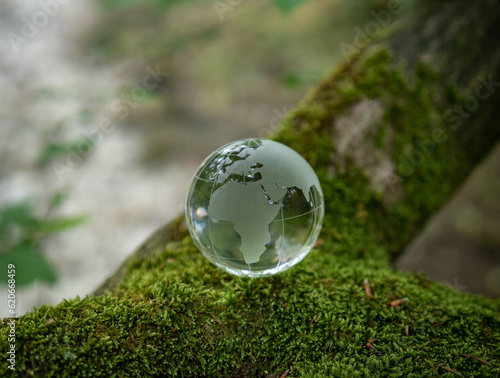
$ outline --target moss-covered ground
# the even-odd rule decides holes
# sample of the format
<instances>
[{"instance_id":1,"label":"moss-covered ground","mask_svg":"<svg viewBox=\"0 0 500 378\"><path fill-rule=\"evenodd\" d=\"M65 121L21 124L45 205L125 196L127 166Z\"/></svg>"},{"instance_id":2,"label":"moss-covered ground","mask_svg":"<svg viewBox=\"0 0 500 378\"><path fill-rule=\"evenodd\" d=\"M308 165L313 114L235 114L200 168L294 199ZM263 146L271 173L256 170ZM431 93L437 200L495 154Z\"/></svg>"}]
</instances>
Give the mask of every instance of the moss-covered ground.
<instances>
[{"instance_id":1,"label":"moss-covered ground","mask_svg":"<svg viewBox=\"0 0 500 378\"><path fill-rule=\"evenodd\" d=\"M290 115L272 137L294 148L313 165L322 183L326 205L324 227L317 245L303 262L285 273L267 278L249 279L232 276L211 265L195 248L181 218L171 225L172 237L167 245L150 246L151 253L131 260L125 278L104 295L66 301L56 306L43 306L16 320L16 376L170 376L391 376L498 376L500 372L500 301L465 294L419 275L393 271L390 259L402 250L433 212L441 206L470 170L472 164L442 120L441 113L460 96L446 87L429 67L419 65L410 76L393 64L386 48L366 53L347 62L328 77ZM366 175L351 162L343 172L331 162L335 150L331 135L332 124L362 99L377 99L384 107L384 117L377 133L377 146L396 160L414 147L415 140L427 138L437 126L449 135L409 176L397 178L403 196L389 206L384 201L384 193L373 191ZM7 355L9 326L0 327L0 370L9 373ZM367 294L364 279L369 281L372 295ZM390 132L394 138L383 137Z\"/></svg>"}]
</instances>

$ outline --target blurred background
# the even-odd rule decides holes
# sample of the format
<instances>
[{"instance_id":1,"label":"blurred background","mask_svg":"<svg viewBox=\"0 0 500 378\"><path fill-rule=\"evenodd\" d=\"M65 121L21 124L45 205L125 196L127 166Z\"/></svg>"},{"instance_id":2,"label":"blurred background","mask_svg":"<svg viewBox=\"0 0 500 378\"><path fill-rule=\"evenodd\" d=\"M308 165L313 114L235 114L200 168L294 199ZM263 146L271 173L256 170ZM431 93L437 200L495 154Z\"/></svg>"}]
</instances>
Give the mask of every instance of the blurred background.
<instances>
[{"instance_id":1,"label":"blurred background","mask_svg":"<svg viewBox=\"0 0 500 378\"><path fill-rule=\"evenodd\" d=\"M63 299L92 293L148 235L183 211L184 199L191 178L200 163L211 151L232 140L265 135L334 66L344 58L341 42L353 43L357 27L362 27L374 17L369 11L386 8L386 2L379 0L334 1L328 0L176 0L1 0L0 12L0 269L14 258L17 264L17 316L43 303L57 303ZM469 199L461 223L429 227L437 231L410 251L412 256L402 268L411 270L429 259L421 254L432 249L455 251L464 243L452 235L466 235L472 259L487 247L489 256L499 256L500 170L498 151L485 177L476 179L478 198L483 198L482 189L487 185L493 192L489 202L478 207ZM500 296L500 259L488 264L497 269L486 284L470 285L478 280L477 275L463 283L461 268L434 278L461 289ZM7 316L6 272L0 283L0 316ZM455 213L440 222L456 218Z\"/></svg>"}]
</instances>

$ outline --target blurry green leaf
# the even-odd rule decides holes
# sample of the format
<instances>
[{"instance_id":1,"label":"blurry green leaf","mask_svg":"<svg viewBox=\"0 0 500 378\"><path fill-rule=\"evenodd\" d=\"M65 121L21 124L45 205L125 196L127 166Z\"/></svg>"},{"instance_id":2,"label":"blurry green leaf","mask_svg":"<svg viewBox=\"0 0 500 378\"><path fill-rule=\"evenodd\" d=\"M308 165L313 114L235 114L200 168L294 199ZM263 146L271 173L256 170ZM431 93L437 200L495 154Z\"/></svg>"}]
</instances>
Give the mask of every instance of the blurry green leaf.
<instances>
[{"instance_id":1,"label":"blurry green leaf","mask_svg":"<svg viewBox=\"0 0 500 378\"><path fill-rule=\"evenodd\" d=\"M123 8L131 6L142 3L142 4L147 3L155 3L161 7L164 10L176 3L186 2L186 0L107 0L103 2L105 9Z\"/></svg>"},{"instance_id":2,"label":"blurry green leaf","mask_svg":"<svg viewBox=\"0 0 500 378\"><path fill-rule=\"evenodd\" d=\"M288 72L290 73L286 73L282 80L284 85L289 88L293 88L301 84L301 78L297 74Z\"/></svg>"},{"instance_id":3,"label":"blurry green leaf","mask_svg":"<svg viewBox=\"0 0 500 378\"><path fill-rule=\"evenodd\" d=\"M87 221L89 217L85 216L76 216L74 217L70 217L54 219L40 221L37 227L37 231L44 233L42 234L47 234L59 232L67 229L75 227Z\"/></svg>"},{"instance_id":4,"label":"blurry green leaf","mask_svg":"<svg viewBox=\"0 0 500 378\"><path fill-rule=\"evenodd\" d=\"M308 0L272 0L272 1L284 14L288 14L296 7Z\"/></svg>"},{"instance_id":5,"label":"blurry green leaf","mask_svg":"<svg viewBox=\"0 0 500 378\"><path fill-rule=\"evenodd\" d=\"M68 152L69 150L67 145L50 143L44 147L39 155L38 160L38 164L41 165L45 165L51 160L55 158Z\"/></svg>"},{"instance_id":6,"label":"blurry green leaf","mask_svg":"<svg viewBox=\"0 0 500 378\"><path fill-rule=\"evenodd\" d=\"M0 254L0 267L6 267L10 264L15 264L15 273L16 287L26 286L32 283L36 280L44 281L50 283L54 283L57 279L55 271L51 265L36 248L27 242L23 242L14 246L7 252ZM5 284L7 283L7 276L6 273L0 283Z\"/></svg>"},{"instance_id":7,"label":"blurry green leaf","mask_svg":"<svg viewBox=\"0 0 500 378\"><path fill-rule=\"evenodd\" d=\"M51 264L47 261L39 250L40 243L47 235L65 230L79 225L87 220L87 216L66 217L47 219L36 217L34 209L34 204L30 201L24 201L19 203L8 205L0 209L0 267L13 263L16 267L16 282L18 286L25 286L36 280L40 280L52 283L56 281L56 274ZM65 192L58 192L52 197L49 209L60 205L65 198ZM0 279L0 283L5 283L4 279Z\"/></svg>"},{"instance_id":8,"label":"blurry green leaf","mask_svg":"<svg viewBox=\"0 0 500 378\"><path fill-rule=\"evenodd\" d=\"M50 201L49 206L50 209L54 209L60 207L62 204L66 199L68 195L66 192L62 191L57 191L52 197Z\"/></svg>"},{"instance_id":9,"label":"blurry green leaf","mask_svg":"<svg viewBox=\"0 0 500 378\"><path fill-rule=\"evenodd\" d=\"M173 5L176 3L180 3L188 1L186 0L157 0L157 2L160 6L164 10Z\"/></svg>"},{"instance_id":10,"label":"blurry green leaf","mask_svg":"<svg viewBox=\"0 0 500 378\"><path fill-rule=\"evenodd\" d=\"M17 226L23 229L28 229L32 228L37 225L38 221L33 213L33 204L29 201L24 201L24 202L8 205L0 209L0 235L8 234L13 226Z\"/></svg>"},{"instance_id":11,"label":"blurry green leaf","mask_svg":"<svg viewBox=\"0 0 500 378\"><path fill-rule=\"evenodd\" d=\"M68 153L72 151L77 151L82 148L93 148L95 143L91 139L83 138L72 142L54 143L50 143L45 146L40 153L38 159L38 165L44 165L48 163L52 160Z\"/></svg>"},{"instance_id":12,"label":"blurry green leaf","mask_svg":"<svg viewBox=\"0 0 500 378\"><path fill-rule=\"evenodd\" d=\"M144 0L107 0L103 2L103 4L107 9L120 8L130 6L139 3L144 3Z\"/></svg>"}]
</instances>

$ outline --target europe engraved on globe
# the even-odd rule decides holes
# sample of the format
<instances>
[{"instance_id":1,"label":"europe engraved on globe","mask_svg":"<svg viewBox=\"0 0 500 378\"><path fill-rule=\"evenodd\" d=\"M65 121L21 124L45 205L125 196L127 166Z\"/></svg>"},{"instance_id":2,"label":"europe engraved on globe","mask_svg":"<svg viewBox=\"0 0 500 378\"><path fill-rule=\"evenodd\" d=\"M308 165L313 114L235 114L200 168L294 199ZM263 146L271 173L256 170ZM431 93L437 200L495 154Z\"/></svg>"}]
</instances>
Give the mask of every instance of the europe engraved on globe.
<instances>
[{"instance_id":1,"label":"europe engraved on globe","mask_svg":"<svg viewBox=\"0 0 500 378\"><path fill-rule=\"evenodd\" d=\"M186 203L186 216L189 230L196 245L209 261L232 274L255 277L270 275L284 271L302 260L312 247L319 233L324 213L323 196L318 178L307 162L297 153L285 145L273 141L260 139L247 139L230 143L211 154L200 167L192 182Z\"/></svg>"}]
</instances>

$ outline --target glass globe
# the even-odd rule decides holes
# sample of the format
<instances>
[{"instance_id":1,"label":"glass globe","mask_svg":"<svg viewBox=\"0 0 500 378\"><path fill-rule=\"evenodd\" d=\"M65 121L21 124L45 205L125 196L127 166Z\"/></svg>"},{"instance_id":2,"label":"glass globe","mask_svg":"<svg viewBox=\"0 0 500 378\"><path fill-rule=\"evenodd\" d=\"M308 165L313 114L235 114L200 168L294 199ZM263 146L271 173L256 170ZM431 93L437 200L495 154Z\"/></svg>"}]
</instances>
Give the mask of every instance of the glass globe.
<instances>
[{"instance_id":1,"label":"glass globe","mask_svg":"<svg viewBox=\"0 0 500 378\"><path fill-rule=\"evenodd\" d=\"M268 276L285 271L302 260L312 248L320 231L324 214L324 199L319 181L311 166L297 152L278 142L262 139L246 139L230 143L218 149L206 158L193 178L187 197L185 210L188 228L196 246L209 261L231 274L252 277Z\"/></svg>"}]
</instances>

